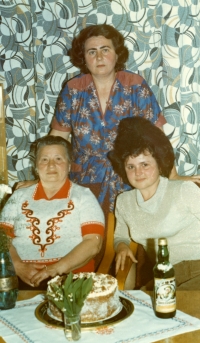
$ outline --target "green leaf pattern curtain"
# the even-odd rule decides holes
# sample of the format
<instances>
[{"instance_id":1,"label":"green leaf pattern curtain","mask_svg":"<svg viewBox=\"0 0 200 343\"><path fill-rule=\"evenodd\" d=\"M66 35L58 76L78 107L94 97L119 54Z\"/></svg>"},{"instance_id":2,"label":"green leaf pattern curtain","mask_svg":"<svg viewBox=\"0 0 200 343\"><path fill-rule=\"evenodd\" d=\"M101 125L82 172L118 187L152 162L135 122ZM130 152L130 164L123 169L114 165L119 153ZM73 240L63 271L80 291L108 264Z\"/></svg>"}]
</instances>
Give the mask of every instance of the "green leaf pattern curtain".
<instances>
[{"instance_id":1,"label":"green leaf pattern curtain","mask_svg":"<svg viewBox=\"0 0 200 343\"><path fill-rule=\"evenodd\" d=\"M31 142L47 133L54 113L57 98L64 81L78 74L79 70L72 66L66 52L70 48L73 37L84 27L98 23L105 23L113 25L124 35L129 51L129 59L127 63L127 69L140 74L144 77L152 89L161 107L167 122L164 129L172 143L176 157L177 172L182 175L191 175L199 172L200 156L199 149L200 123L200 0L70 0L48 1L39 0L7 1L0 1L0 81L4 86L9 183L12 185L19 180L29 179L33 178L29 157L29 151Z\"/></svg>"}]
</instances>

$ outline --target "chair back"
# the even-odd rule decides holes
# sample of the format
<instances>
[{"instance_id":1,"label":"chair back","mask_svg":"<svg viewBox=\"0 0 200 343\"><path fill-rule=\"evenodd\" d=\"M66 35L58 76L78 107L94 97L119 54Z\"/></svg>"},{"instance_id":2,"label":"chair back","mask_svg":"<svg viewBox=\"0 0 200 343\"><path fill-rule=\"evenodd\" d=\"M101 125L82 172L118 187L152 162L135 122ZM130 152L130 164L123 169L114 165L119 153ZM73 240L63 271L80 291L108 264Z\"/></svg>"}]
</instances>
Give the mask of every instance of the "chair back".
<instances>
[{"instance_id":1,"label":"chair back","mask_svg":"<svg viewBox=\"0 0 200 343\"><path fill-rule=\"evenodd\" d=\"M112 265L115 257L114 244L114 239L115 221L115 217L113 213L109 213L108 218L107 237L105 251L103 258L98 268L97 272L100 273L106 274L110 274L111 268ZM119 270L116 276L116 277L118 281L118 286L119 290L123 290L124 288L126 279L132 264L133 263L129 257L128 257L126 261L125 267L123 271ZM138 244L132 241L130 244L130 247L133 252L134 255L136 256Z\"/></svg>"}]
</instances>

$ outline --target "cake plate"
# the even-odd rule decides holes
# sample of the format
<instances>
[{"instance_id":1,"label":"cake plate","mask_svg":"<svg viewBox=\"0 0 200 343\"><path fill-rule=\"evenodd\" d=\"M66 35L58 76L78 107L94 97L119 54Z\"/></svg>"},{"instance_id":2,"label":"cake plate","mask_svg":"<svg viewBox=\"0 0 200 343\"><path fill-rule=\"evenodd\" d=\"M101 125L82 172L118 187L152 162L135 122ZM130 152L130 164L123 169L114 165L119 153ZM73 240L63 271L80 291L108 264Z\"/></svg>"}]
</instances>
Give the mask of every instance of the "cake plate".
<instances>
[{"instance_id":1,"label":"cake plate","mask_svg":"<svg viewBox=\"0 0 200 343\"><path fill-rule=\"evenodd\" d=\"M106 319L100 321L89 323L81 323L81 329L84 330L93 330L101 327L114 325L124 320L130 316L133 312L134 311L134 307L133 303L129 300L125 298L121 297L119 297L122 305L121 310L115 315ZM64 323L49 316L48 313L48 301L45 301L40 304L37 307L35 311L35 315L38 320L42 322L48 326L57 328L64 329Z\"/></svg>"}]
</instances>

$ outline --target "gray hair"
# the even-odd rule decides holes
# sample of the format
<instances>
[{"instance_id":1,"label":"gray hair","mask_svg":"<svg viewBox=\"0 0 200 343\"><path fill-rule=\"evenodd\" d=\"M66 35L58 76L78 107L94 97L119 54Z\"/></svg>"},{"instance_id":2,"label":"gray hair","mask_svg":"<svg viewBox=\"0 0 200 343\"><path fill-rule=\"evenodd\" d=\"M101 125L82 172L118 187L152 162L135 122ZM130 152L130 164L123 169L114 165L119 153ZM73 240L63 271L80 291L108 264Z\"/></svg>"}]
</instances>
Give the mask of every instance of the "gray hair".
<instances>
[{"instance_id":1,"label":"gray hair","mask_svg":"<svg viewBox=\"0 0 200 343\"><path fill-rule=\"evenodd\" d=\"M43 147L53 145L59 145L64 146L66 153L67 158L69 163L71 163L72 157L72 147L70 142L59 136L48 135L38 139L38 140L32 143L31 147L31 151L33 152L35 158L35 162L37 161L38 153L39 155L39 150Z\"/></svg>"}]
</instances>

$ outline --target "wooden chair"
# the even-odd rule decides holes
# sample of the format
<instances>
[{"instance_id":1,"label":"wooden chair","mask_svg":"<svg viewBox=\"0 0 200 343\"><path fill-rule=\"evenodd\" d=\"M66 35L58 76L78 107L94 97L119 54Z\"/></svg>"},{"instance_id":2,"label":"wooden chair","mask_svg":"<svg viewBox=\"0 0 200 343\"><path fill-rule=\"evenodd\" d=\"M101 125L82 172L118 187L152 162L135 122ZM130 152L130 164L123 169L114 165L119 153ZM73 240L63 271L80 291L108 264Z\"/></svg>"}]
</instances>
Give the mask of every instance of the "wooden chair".
<instances>
[{"instance_id":1,"label":"wooden chair","mask_svg":"<svg viewBox=\"0 0 200 343\"><path fill-rule=\"evenodd\" d=\"M3 84L0 83L0 184L8 184L8 179L7 160L6 141L6 131L5 124L4 105L3 88Z\"/></svg>"},{"instance_id":2,"label":"wooden chair","mask_svg":"<svg viewBox=\"0 0 200 343\"><path fill-rule=\"evenodd\" d=\"M115 218L113 213L109 213L108 220L108 224L107 237L105 251L104 256L98 268L97 272L105 274L109 274L110 268L112 264L115 257L115 253L113 245L114 241ZM128 273L133 262L132 262L130 258L127 258L124 270L123 271L119 270L116 276L116 277L118 281L118 289L123 290ZM134 255L136 255L137 249L138 244L132 241L130 244L130 247L133 252Z\"/></svg>"}]
</instances>

